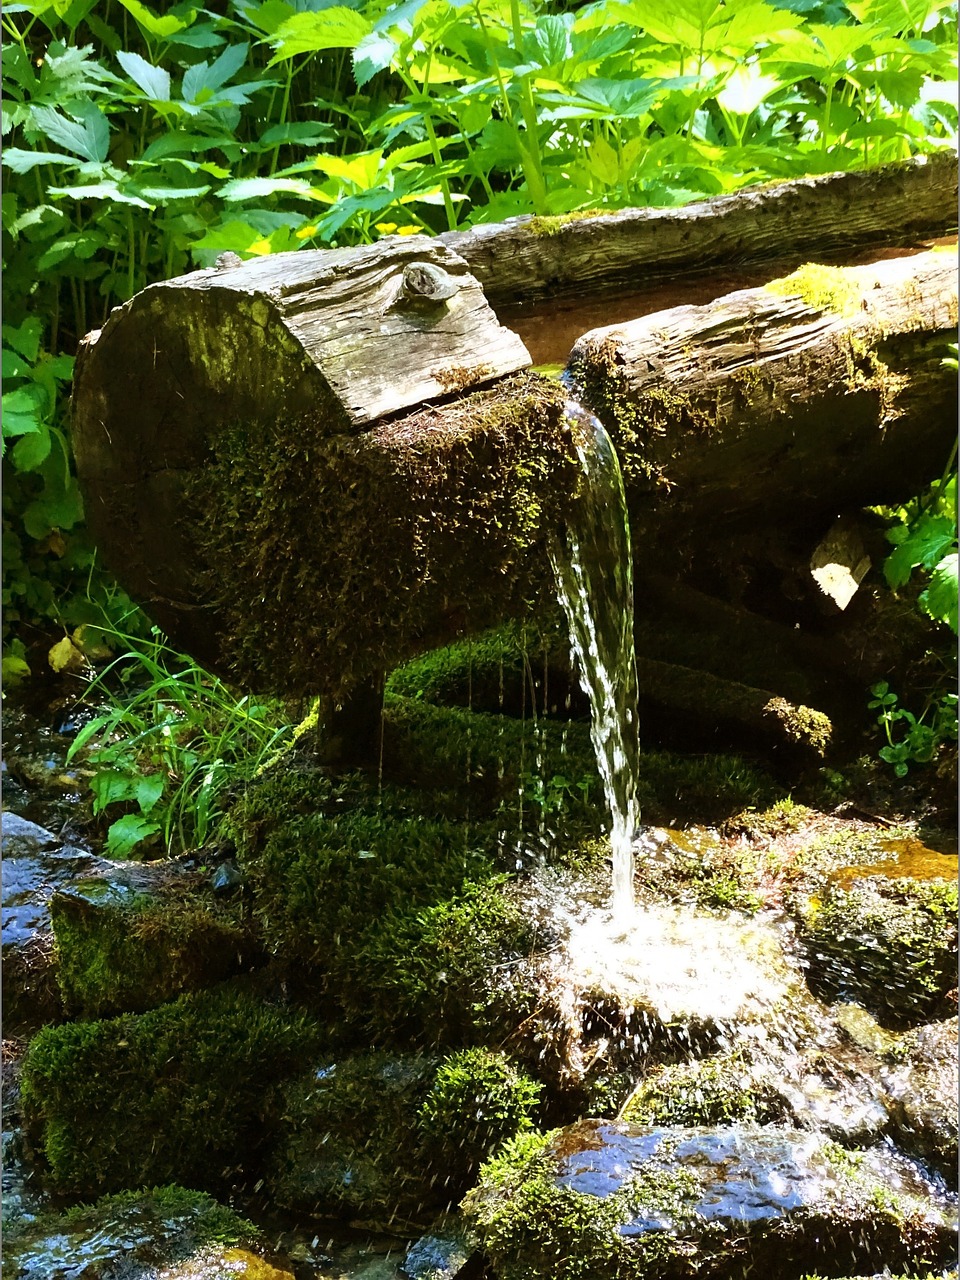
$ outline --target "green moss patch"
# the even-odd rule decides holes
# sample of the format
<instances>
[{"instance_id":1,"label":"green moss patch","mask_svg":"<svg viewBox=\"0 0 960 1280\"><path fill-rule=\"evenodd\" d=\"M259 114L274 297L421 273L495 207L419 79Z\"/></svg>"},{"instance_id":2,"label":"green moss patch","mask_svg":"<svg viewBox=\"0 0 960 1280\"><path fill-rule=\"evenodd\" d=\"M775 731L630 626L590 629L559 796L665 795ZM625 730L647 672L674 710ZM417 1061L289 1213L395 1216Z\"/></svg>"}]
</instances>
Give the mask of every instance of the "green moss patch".
<instances>
[{"instance_id":1,"label":"green moss patch","mask_svg":"<svg viewBox=\"0 0 960 1280\"><path fill-rule=\"evenodd\" d=\"M141 1012L187 991L213 985L233 974L253 949L253 941L237 904L217 903L211 895L183 894L181 885L177 894L131 892L102 880L81 882L52 898L50 908L58 960L58 981L66 1010L75 1016L98 1018L121 1012Z\"/></svg>"},{"instance_id":2,"label":"green moss patch","mask_svg":"<svg viewBox=\"0 0 960 1280\"><path fill-rule=\"evenodd\" d=\"M241 1167L249 1173L268 1130L264 1127L273 1110L277 1085L301 1069L316 1052L320 1038L316 1024L299 1014L268 1005L256 996L229 985L199 994L185 996L142 1014L44 1028L30 1043L23 1063L22 1102L28 1142L46 1161L52 1186L61 1191L84 1195L173 1181L206 1187L222 1186Z\"/></svg>"},{"instance_id":3,"label":"green moss patch","mask_svg":"<svg viewBox=\"0 0 960 1280\"><path fill-rule=\"evenodd\" d=\"M784 1117L785 1107L771 1080L758 1078L741 1055L735 1052L705 1059L658 1067L645 1076L624 1107L621 1118L627 1122L654 1125L714 1125L740 1121L767 1123Z\"/></svg>"},{"instance_id":4,"label":"green moss patch","mask_svg":"<svg viewBox=\"0 0 960 1280\"><path fill-rule=\"evenodd\" d=\"M268 1178L271 1195L281 1204L314 1212L347 1212L369 1216L415 1216L458 1200L483 1160L517 1132L530 1128L541 1087L500 1053L474 1048L443 1059L368 1054L320 1068L287 1089L277 1154Z\"/></svg>"}]
</instances>

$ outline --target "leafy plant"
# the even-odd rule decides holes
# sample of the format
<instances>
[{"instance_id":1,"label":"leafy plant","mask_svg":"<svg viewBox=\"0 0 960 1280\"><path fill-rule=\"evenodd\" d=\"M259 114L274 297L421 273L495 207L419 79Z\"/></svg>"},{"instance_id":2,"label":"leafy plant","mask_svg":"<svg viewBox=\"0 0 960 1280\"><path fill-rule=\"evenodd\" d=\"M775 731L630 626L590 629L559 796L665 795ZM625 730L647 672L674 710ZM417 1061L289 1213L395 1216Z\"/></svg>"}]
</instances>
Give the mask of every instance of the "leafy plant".
<instances>
[{"instance_id":1,"label":"leafy plant","mask_svg":"<svg viewBox=\"0 0 960 1280\"><path fill-rule=\"evenodd\" d=\"M929 699L919 718L899 704L898 695L891 691L887 682L879 682L871 686L872 699L867 707L878 711L877 722L884 730L887 743L878 753L881 759L892 765L898 778L906 776L911 764L929 763L935 759L944 743L957 740L958 731L957 710L958 697L953 693L944 693Z\"/></svg>"},{"instance_id":2,"label":"leafy plant","mask_svg":"<svg viewBox=\"0 0 960 1280\"><path fill-rule=\"evenodd\" d=\"M82 754L96 770L91 781L94 814L110 818L105 851L113 857L127 858L138 846L161 842L166 851L200 846L209 838L222 815L230 787L253 775L263 763L276 763L281 747L292 741L294 731L277 702L237 695L187 657L172 650L154 628L151 644L130 646L93 680L88 691L105 699L105 708L82 728L70 748L68 760Z\"/></svg>"}]
</instances>

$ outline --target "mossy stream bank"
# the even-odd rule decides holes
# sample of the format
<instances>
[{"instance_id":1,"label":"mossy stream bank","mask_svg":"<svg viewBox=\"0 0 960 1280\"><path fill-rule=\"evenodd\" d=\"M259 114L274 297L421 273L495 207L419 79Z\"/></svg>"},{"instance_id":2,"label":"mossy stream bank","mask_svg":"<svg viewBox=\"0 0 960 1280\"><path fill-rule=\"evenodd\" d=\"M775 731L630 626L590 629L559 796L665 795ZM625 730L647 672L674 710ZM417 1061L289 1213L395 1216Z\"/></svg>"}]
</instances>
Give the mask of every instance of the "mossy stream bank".
<instances>
[{"instance_id":1,"label":"mossy stream bank","mask_svg":"<svg viewBox=\"0 0 960 1280\"><path fill-rule=\"evenodd\" d=\"M339 774L318 765L306 747L239 793L216 847L163 865L69 867L47 909L55 944L37 952L55 999L24 1032L10 1167L27 1169L29 1194L5 1200L7 1260L14 1280L70 1275L63 1255L107 1238L103 1217L121 1226L91 1276L393 1277L486 1274L499 1280L712 1276L735 1280L776 1257L780 1276L943 1273L951 1264L955 1165L956 859L928 847L939 838L890 812L881 823L861 813L855 773L814 774L787 792L759 763L723 755L644 754L635 929L612 929L603 911L609 883L601 794L585 724L451 707L403 695L399 677L388 700L380 774ZM45 885L63 846L24 839L7 850ZM464 1216L412 1253L405 1248L464 1200ZM330 1241L353 1229L383 1252L348 1255ZM140 1249L138 1232L173 1206L175 1223ZM294 1219L307 1229L295 1246L283 1232ZM288 1251L253 1261L283 1236ZM258 1233L216 1204L262 1224ZM70 1208L109 1196L97 1212ZM613 1144L617 1175L600 1157Z\"/></svg>"}]
</instances>

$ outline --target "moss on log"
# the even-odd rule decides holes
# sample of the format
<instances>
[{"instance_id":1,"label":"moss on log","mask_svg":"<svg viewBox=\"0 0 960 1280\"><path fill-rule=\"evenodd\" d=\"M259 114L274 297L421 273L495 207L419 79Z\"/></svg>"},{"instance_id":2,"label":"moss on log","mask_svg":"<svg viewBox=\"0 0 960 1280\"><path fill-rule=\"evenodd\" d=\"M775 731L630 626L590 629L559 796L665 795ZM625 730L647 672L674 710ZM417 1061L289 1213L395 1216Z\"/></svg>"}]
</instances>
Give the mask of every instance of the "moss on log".
<instances>
[{"instance_id":1,"label":"moss on log","mask_svg":"<svg viewBox=\"0 0 960 1280\"><path fill-rule=\"evenodd\" d=\"M681 558L739 529L798 526L814 530L846 508L907 498L924 487L942 466L956 428L956 382L940 366L957 324L956 266L953 253L934 251L853 268L806 268L769 286L736 292L705 306L680 307L584 335L574 348L569 365L585 397L612 433L620 453L640 568L658 571L668 557Z\"/></svg>"}]
</instances>

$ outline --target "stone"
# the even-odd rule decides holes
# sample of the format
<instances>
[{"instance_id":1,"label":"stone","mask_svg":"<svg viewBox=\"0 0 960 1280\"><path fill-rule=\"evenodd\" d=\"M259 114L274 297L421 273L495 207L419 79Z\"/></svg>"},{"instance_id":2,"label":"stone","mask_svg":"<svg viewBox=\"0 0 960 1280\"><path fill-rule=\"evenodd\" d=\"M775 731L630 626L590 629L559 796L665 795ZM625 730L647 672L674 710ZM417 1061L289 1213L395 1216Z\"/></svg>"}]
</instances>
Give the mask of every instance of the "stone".
<instances>
[{"instance_id":1,"label":"stone","mask_svg":"<svg viewBox=\"0 0 960 1280\"><path fill-rule=\"evenodd\" d=\"M111 1280L293 1280L292 1270L274 1264L251 1250L259 1239L252 1225L207 1195L170 1186L147 1192L123 1193L59 1214L49 1212L4 1234L4 1263L12 1280Z\"/></svg>"},{"instance_id":2,"label":"stone","mask_svg":"<svg viewBox=\"0 0 960 1280\"><path fill-rule=\"evenodd\" d=\"M476 1237L464 1228L463 1224L455 1221L441 1223L410 1246L400 1265L401 1274L412 1280L469 1280L482 1274L482 1261L478 1252Z\"/></svg>"},{"instance_id":3,"label":"stone","mask_svg":"<svg viewBox=\"0 0 960 1280\"><path fill-rule=\"evenodd\" d=\"M782 1280L794 1280L822 1267L831 1272L948 1265L955 1249L955 1205L924 1180L910 1162L883 1148L850 1153L822 1136L776 1127L660 1128L587 1120L552 1134L518 1139L484 1169L479 1186L466 1197L463 1208L501 1280L575 1280L677 1280L681 1277L738 1277L766 1272Z\"/></svg>"},{"instance_id":4,"label":"stone","mask_svg":"<svg viewBox=\"0 0 960 1280\"><path fill-rule=\"evenodd\" d=\"M901 1065L887 1069L881 1076L887 1090L895 1140L905 1150L923 1161L943 1176L954 1189L958 1181L958 1027L956 1017L915 1029L902 1036L895 1050L896 1056L907 1059Z\"/></svg>"},{"instance_id":5,"label":"stone","mask_svg":"<svg viewBox=\"0 0 960 1280\"><path fill-rule=\"evenodd\" d=\"M809 896L800 907L800 935L811 989L822 998L857 1002L876 1015L882 1025L900 1030L953 1012L948 995L957 986L957 885L955 881L866 874L849 882L830 880L821 892Z\"/></svg>"},{"instance_id":6,"label":"stone","mask_svg":"<svg viewBox=\"0 0 960 1280\"><path fill-rule=\"evenodd\" d=\"M8 811L3 813L2 920L2 948L4 1023L6 1035L26 1032L62 1015L57 979L57 962L54 950L50 911L51 896L79 876L91 873L98 865L110 865L85 850L59 841L53 833Z\"/></svg>"}]
</instances>

